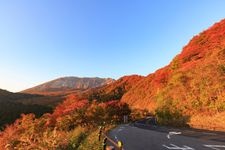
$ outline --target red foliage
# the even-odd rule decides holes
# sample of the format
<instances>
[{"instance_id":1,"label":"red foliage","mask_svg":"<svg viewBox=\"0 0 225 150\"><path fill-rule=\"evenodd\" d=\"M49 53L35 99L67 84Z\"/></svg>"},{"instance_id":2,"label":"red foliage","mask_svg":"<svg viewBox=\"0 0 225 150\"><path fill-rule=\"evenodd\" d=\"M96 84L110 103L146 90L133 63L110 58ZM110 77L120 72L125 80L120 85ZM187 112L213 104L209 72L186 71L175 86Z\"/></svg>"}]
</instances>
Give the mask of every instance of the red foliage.
<instances>
[{"instance_id":1,"label":"red foliage","mask_svg":"<svg viewBox=\"0 0 225 150\"><path fill-rule=\"evenodd\" d=\"M223 44L224 44L225 38L225 19L220 22L215 24L207 30L194 37L193 38L183 49L182 53L178 56L181 61L182 59L184 63L190 61L203 58L206 54L206 53L210 53L210 51L212 51L217 47Z\"/></svg>"},{"instance_id":2,"label":"red foliage","mask_svg":"<svg viewBox=\"0 0 225 150\"><path fill-rule=\"evenodd\" d=\"M122 101L128 103L134 108L153 110L155 109L157 99L163 97L162 100L166 98L173 97L175 93L180 92L180 95L185 95L186 97L185 101L192 101L197 98L192 98L192 95L196 95L196 97L202 96L198 89L200 88L199 84L205 86L203 80L200 76L205 77L209 80L208 83L207 88L205 87L201 90L205 90L210 87L213 89L208 91L203 91L209 95L209 91L220 89L217 87L224 87L221 85L224 77L218 75L218 66L224 66L225 42L225 19L214 25L207 30L192 38L188 44L182 50L181 54L177 55L169 65L163 68L158 70L154 73L149 75L137 84L122 97ZM179 81L178 74L183 74L185 78L189 80L184 82L189 83L183 87L184 84L177 84L183 81ZM178 100L176 96L176 100L184 101L181 97ZM190 88L187 92L186 88ZM176 85L179 87L172 87ZM203 97L202 99L208 99Z\"/></svg>"},{"instance_id":3,"label":"red foliage","mask_svg":"<svg viewBox=\"0 0 225 150\"><path fill-rule=\"evenodd\" d=\"M158 70L154 73L154 79L153 77L152 82L155 88L160 87L166 84L168 80L170 74L170 70L166 68L168 68L167 66Z\"/></svg>"},{"instance_id":4,"label":"red foliage","mask_svg":"<svg viewBox=\"0 0 225 150\"><path fill-rule=\"evenodd\" d=\"M59 116L67 114L77 109L85 107L88 103L88 100L86 99L81 99L83 100L78 99L75 95L70 95L68 96L67 96L66 100L64 100L62 104L60 104L56 107L54 111L53 116L57 118Z\"/></svg>"},{"instance_id":5,"label":"red foliage","mask_svg":"<svg viewBox=\"0 0 225 150\"><path fill-rule=\"evenodd\" d=\"M138 75L131 75L129 76L124 76L119 79L112 84L109 85L106 89L106 91L109 91L118 87L124 87L126 91L130 89L134 85L142 79L145 77Z\"/></svg>"}]
</instances>

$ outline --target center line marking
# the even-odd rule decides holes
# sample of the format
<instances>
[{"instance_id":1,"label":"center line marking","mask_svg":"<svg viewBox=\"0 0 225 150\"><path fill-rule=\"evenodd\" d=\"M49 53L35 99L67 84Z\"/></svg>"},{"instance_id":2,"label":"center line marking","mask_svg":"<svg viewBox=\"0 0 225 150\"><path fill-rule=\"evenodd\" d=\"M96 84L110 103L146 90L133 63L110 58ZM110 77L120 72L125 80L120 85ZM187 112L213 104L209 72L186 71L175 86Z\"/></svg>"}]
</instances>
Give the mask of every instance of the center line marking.
<instances>
[{"instance_id":1,"label":"center line marking","mask_svg":"<svg viewBox=\"0 0 225 150\"><path fill-rule=\"evenodd\" d=\"M172 135L178 135L182 133L180 132L169 132L167 136L168 139L170 139Z\"/></svg>"},{"instance_id":2,"label":"center line marking","mask_svg":"<svg viewBox=\"0 0 225 150\"><path fill-rule=\"evenodd\" d=\"M118 141L117 135L116 137L115 135L115 139Z\"/></svg>"},{"instance_id":3,"label":"center line marking","mask_svg":"<svg viewBox=\"0 0 225 150\"><path fill-rule=\"evenodd\" d=\"M221 150L218 148L225 148L225 145L203 145L203 146L216 150Z\"/></svg>"},{"instance_id":4,"label":"center line marking","mask_svg":"<svg viewBox=\"0 0 225 150\"><path fill-rule=\"evenodd\" d=\"M174 144L170 144L170 146L164 145L161 146L168 148L167 149L183 150L193 150L195 149L185 145L182 146L184 147L180 147Z\"/></svg>"}]
</instances>

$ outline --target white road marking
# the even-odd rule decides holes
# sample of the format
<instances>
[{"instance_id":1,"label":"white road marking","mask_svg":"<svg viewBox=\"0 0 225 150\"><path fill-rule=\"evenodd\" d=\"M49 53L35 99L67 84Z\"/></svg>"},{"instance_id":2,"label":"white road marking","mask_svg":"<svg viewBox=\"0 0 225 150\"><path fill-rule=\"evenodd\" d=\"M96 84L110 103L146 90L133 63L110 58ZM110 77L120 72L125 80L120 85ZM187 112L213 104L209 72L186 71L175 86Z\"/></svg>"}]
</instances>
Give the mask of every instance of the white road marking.
<instances>
[{"instance_id":1,"label":"white road marking","mask_svg":"<svg viewBox=\"0 0 225 150\"><path fill-rule=\"evenodd\" d=\"M115 139L118 141L117 135L116 137L115 135Z\"/></svg>"},{"instance_id":2,"label":"white road marking","mask_svg":"<svg viewBox=\"0 0 225 150\"><path fill-rule=\"evenodd\" d=\"M182 133L180 132L169 132L169 134L167 136L168 139L172 138L170 136L174 135L178 135Z\"/></svg>"},{"instance_id":3,"label":"white road marking","mask_svg":"<svg viewBox=\"0 0 225 150\"><path fill-rule=\"evenodd\" d=\"M221 150L218 148L225 148L225 145L203 145L203 146L216 150Z\"/></svg>"},{"instance_id":4,"label":"white road marking","mask_svg":"<svg viewBox=\"0 0 225 150\"><path fill-rule=\"evenodd\" d=\"M118 129L118 132L122 131L124 129Z\"/></svg>"},{"instance_id":5,"label":"white road marking","mask_svg":"<svg viewBox=\"0 0 225 150\"><path fill-rule=\"evenodd\" d=\"M182 146L184 147L180 147L174 144L170 144L170 146L162 145L162 146L167 148L168 149L184 150L193 150L195 149L185 145Z\"/></svg>"}]
</instances>

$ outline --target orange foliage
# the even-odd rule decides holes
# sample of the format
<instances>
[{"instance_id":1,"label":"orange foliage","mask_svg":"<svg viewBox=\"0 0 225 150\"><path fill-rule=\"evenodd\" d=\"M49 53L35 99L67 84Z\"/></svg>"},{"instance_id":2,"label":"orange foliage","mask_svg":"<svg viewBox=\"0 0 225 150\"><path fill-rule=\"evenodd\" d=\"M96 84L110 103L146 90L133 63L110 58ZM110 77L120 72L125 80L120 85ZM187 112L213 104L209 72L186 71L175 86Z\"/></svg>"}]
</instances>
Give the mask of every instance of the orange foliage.
<instances>
[{"instance_id":1,"label":"orange foliage","mask_svg":"<svg viewBox=\"0 0 225 150\"><path fill-rule=\"evenodd\" d=\"M83 100L79 100L77 96L75 95L71 95L73 94L69 95L68 95L66 99L66 100L63 101L63 103L58 105L55 109L53 114L56 118L58 116L67 114L77 109L83 108L84 107L88 104L88 100L84 99Z\"/></svg>"},{"instance_id":2,"label":"orange foliage","mask_svg":"<svg viewBox=\"0 0 225 150\"><path fill-rule=\"evenodd\" d=\"M187 45L185 46L180 54L176 56L170 64L158 70L154 73L149 75L138 83L133 88L123 95L122 101L128 103L132 108L147 109L153 112L160 106L163 104L163 101L171 100L172 102L171 107L177 108L185 115L191 116L200 112L207 113L219 113L225 111L225 98L224 100L225 83L225 19L224 19L198 35L193 37Z\"/></svg>"}]
</instances>

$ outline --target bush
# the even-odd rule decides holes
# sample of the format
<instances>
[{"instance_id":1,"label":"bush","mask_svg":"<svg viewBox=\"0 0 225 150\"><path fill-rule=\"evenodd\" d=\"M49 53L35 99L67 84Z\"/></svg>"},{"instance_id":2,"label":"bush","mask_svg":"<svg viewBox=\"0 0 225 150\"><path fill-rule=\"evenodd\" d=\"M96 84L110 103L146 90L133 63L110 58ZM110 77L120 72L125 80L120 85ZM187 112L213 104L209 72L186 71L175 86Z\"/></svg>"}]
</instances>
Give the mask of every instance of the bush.
<instances>
[{"instance_id":1,"label":"bush","mask_svg":"<svg viewBox=\"0 0 225 150\"><path fill-rule=\"evenodd\" d=\"M86 138L87 134L86 130L84 128L78 127L77 128L76 127L72 133L71 131L71 136L69 140L69 143L66 149L67 150L71 150L78 149L78 148L85 138Z\"/></svg>"},{"instance_id":2,"label":"bush","mask_svg":"<svg viewBox=\"0 0 225 150\"><path fill-rule=\"evenodd\" d=\"M223 75L225 74L225 65L221 65L223 64L219 65L218 70L219 68L219 72Z\"/></svg>"},{"instance_id":3,"label":"bush","mask_svg":"<svg viewBox=\"0 0 225 150\"><path fill-rule=\"evenodd\" d=\"M102 141L99 142L98 139L98 131L97 129L95 130L91 130L93 131L89 133L86 138L82 141L77 149L80 150L102 150Z\"/></svg>"},{"instance_id":4,"label":"bush","mask_svg":"<svg viewBox=\"0 0 225 150\"><path fill-rule=\"evenodd\" d=\"M157 119L158 123L162 125L167 125L171 126L182 127L187 126L187 123L189 119L188 118L190 117L184 116L183 116L181 111L177 110L172 111L167 108L165 109L161 108L163 109L157 109L155 114Z\"/></svg>"},{"instance_id":5,"label":"bush","mask_svg":"<svg viewBox=\"0 0 225 150\"><path fill-rule=\"evenodd\" d=\"M163 94L158 97L158 107L155 111L156 119L157 117L157 122L162 125L176 126L178 127L187 126L187 123L189 119L189 117L183 114L182 110L177 108L177 105L175 101L171 98L169 98L165 99L163 95Z\"/></svg>"}]
</instances>

